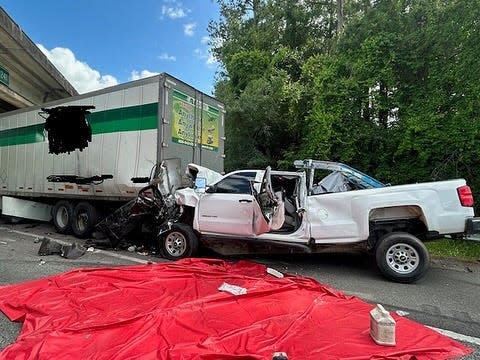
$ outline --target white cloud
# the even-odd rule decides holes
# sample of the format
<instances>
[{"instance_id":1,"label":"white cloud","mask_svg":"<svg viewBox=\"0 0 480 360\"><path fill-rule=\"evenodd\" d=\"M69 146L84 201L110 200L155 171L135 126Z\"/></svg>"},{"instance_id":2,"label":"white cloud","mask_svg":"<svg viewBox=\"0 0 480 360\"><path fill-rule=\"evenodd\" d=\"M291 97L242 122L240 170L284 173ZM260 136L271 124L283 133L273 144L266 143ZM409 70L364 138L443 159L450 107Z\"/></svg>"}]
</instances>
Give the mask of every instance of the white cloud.
<instances>
[{"instance_id":1,"label":"white cloud","mask_svg":"<svg viewBox=\"0 0 480 360\"><path fill-rule=\"evenodd\" d=\"M197 23L189 23L184 25L184 34L187 36L193 36L195 32L196 24Z\"/></svg>"},{"instance_id":2,"label":"white cloud","mask_svg":"<svg viewBox=\"0 0 480 360\"><path fill-rule=\"evenodd\" d=\"M78 60L73 52L67 48L57 47L50 50L46 49L42 44L36 44L39 48L63 75L75 88L80 93L84 93L119 84L117 80L113 75L101 75L98 71L93 69L86 63Z\"/></svg>"},{"instance_id":3,"label":"white cloud","mask_svg":"<svg viewBox=\"0 0 480 360\"><path fill-rule=\"evenodd\" d=\"M200 59L204 60L206 65L209 66L213 66L218 64L218 62L212 52L212 47L211 38L207 36L203 36L200 41L203 46L202 48L197 48L194 50L194 54Z\"/></svg>"},{"instance_id":4,"label":"white cloud","mask_svg":"<svg viewBox=\"0 0 480 360\"><path fill-rule=\"evenodd\" d=\"M164 5L162 7L162 12L161 17L162 21L165 16L173 20L183 18L187 16L191 11L191 10L185 7L181 1L177 0L163 0Z\"/></svg>"},{"instance_id":5,"label":"white cloud","mask_svg":"<svg viewBox=\"0 0 480 360\"><path fill-rule=\"evenodd\" d=\"M129 79L131 81L137 80L153 76L160 74L157 72L152 72L148 70L143 70L140 72L139 72L135 70L133 71L132 71L130 76Z\"/></svg>"},{"instance_id":6,"label":"white cloud","mask_svg":"<svg viewBox=\"0 0 480 360\"><path fill-rule=\"evenodd\" d=\"M179 4L174 4L177 6L162 6L162 16L166 16L172 19L177 19L185 17L187 14L187 10L186 10Z\"/></svg>"},{"instance_id":7,"label":"white cloud","mask_svg":"<svg viewBox=\"0 0 480 360\"><path fill-rule=\"evenodd\" d=\"M158 58L159 59L163 61L176 61L176 57L174 55L170 55L166 53L163 53L159 55Z\"/></svg>"}]
</instances>

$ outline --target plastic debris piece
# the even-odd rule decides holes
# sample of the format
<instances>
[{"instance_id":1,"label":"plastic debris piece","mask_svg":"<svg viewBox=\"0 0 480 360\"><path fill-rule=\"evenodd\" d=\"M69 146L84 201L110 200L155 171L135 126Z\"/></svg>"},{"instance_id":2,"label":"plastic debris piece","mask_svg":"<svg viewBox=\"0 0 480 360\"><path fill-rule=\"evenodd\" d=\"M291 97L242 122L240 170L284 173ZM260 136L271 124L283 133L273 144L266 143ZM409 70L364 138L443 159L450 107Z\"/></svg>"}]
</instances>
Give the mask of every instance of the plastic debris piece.
<instances>
[{"instance_id":1,"label":"plastic debris piece","mask_svg":"<svg viewBox=\"0 0 480 360\"><path fill-rule=\"evenodd\" d=\"M85 253L85 249L81 246L80 246L75 243L74 243L70 245L66 245L62 246L61 251L61 256L68 259L76 259L84 255Z\"/></svg>"},{"instance_id":2,"label":"plastic debris piece","mask_svg":"<svg viewBox=\"0 0 480 360\"><path fill-rule=\"evenodd\" d=\"M132 245L133 246L129 246L127 249L128 252L135 252L136 248L136 247Z\"/></svg>"},{"instance_id":3,"label":"plastic debris piece","mask_svg":"<svg viewBox=\"0 0 480 360\"><path fill-rule=\"evenodd\" d=\"M267 273L275 277L279 278L283 278L285 276L282 273L272 268L268 267L266 271L267 271Z\"/></svg>"},{"instance_id":4,"label":"plastic debris piece","mask_svg":"<svg viewBox=\"0 0 480 360\"><path fill-rule=\"evenodd\" d=\"M272 357L272 360L288 360L288 358L287 353L283 352L275 352Z\"/></svg>"},{"instance_id":5,"label":"plastic debris piece","mask_svg":"<svg viewBox=\"0 0 480 360\"><path fill-rule=\"evenodd\" d=\"M48 238L44 237L42 240L41 245L38 251L38 255L43 256L51 255L56 254L61 254L62 252L62 244L52 241Z\"/></svg>"},{"instance_id":6,"label":"plastic debris piece","mask_svg":"<svg viewBox=\"0 0 480 360\"><path fill-rule=\"evenodd\" d=\"M404 316L410 315L409 314L409 312L400 310L396 310L398 311L394 312L398 315L403 317Z\"/></svg>"},{"instance_id":7,"label":"plastic debris piece","mask_svg":"<svg viewBox=\"0 0 480 360\"><path fill-rule=\"evenodd\" d=\"M8 243L4 241L0 241L0 244L4 245L8 245Z\"/></svg>"},{"instance_id":8,"label":"plastic debris piece","mask_svg":"<svg viewBox=\"0 0 480 360\"><path fill-rule=\"evenodd\" d=\"M370 311L370 334L373 340L379 345L392 346L396 345L395 332L395 327L396 323L389 313L381 304L377 304L375 308Z\"/></svg>"},{"instance_id":9,"label":"plastic debris piece","mask_svg":"<svg viewBox=\"0 0 480 360\"><path fill-rule=\"evenodd\" d=\"M56 254L68 259L76 259L80 257L85 254L85 249L81 246L75 243L68 245L64 245L45 237L42 240L41 246L38 251L38 255L43 256L54 255Z\"/></svg>"},{"instance_id":10,"label":"plastic debris piece","mask_svg":"<svg viewBox=\"0 0 480 360\"><path fill-rule=\"evenodd\" d=\"M89 252L94 252L95 248L94 250L94 247L88 247L86 251Z\"/></svg>"},{"instance_id":11,"label":"plastic debris piece","mask_svg":"<svg viewBox=\"0 0 480 360\"><path fill-rule=\"evenodd\" d=\"M218 289L220 291L222 291L230 293L237 296L247 294L247 289L242 287L226 283L225 281Z\"/></svg>"}]
</instances>

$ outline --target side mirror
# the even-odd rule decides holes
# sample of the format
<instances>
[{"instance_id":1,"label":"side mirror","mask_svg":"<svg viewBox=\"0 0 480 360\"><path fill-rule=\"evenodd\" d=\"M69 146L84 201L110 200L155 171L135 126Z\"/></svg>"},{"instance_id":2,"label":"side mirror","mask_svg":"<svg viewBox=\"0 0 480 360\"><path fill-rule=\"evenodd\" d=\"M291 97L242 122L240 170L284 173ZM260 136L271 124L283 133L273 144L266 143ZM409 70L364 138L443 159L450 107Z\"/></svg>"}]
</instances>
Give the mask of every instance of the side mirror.
<instances>
[{"instance_id":1,"label":"side mirror","mask_svg":"<svg viewBox=\"0 0 480 360\"><path fill-rule=\"evenodd\" d=\"M206 178L196 178L195 183L195 192L200 193L205 193L206 191Z\"/></svg>"}]
</instances>

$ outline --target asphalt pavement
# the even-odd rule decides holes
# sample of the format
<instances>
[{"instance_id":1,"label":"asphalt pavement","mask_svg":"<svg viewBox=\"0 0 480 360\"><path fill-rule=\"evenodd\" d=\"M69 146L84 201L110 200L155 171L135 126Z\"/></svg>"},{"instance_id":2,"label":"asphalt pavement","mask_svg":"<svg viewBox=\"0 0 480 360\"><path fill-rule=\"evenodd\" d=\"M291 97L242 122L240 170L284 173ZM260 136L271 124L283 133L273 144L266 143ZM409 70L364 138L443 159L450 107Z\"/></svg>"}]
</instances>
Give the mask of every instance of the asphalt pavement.
<instances>
[{"instance_id":1,"label":"asphalt pavement","mask_svg":"<svg viewBox=\"0 0 480 360\"><path fill-rule=\"evenodd\" d=\"M374 259L363 254L350 254L331 254L275 256L236 256L228 259L246 259L263 263L282 272L315 278L319 282L329 285L348 294L354 295L370 303L382 303L389 311L395 311L414 320L437 329L475 349L475 353L465 358L472 359L480 359L480 299L480 262L464 262L441 259L432 259L432 263L427 275L415 284L398 284L383 279L374 264ZM49 237L65 244L76 242L83 245L86 241L54 233L53 227L48 224L32 223L34 224L0 224L0 285L16 283L66 271L80 267L117 266L166 261L157 255L133 251L117 251L92 247L81 257L75 260L65 259L57 255L39 256L38 251L43 237ZM11 322L0 314L0 350L15 340L20 328L20 324ZM216 256L208 252L205 256Z\"/></svg>"}]
</instances>

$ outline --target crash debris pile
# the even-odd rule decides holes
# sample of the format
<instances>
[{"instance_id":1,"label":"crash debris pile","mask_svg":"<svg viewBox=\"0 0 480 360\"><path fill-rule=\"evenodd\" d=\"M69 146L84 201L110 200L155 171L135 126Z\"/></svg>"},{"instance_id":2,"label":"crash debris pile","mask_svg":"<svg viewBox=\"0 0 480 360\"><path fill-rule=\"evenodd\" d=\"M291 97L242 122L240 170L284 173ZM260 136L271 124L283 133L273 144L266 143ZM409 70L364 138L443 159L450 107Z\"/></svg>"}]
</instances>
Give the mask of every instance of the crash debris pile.
<instances>
[{"instance_id":1,"label":"crash debris pile","mask_svg":"<svg viewBox=\"0 0 480 360\"><path fill-rule=\"evenodd\" d=\"M69 153L77 149L82 150L88 146L88 142L92 141L92 129L85 116L91 112L87 111L94 108L94 106L59 106L54 108L42 108L42 111L48 114L45 124L45 129L48 133L49 153L57 154L64 153Z\"/></svg>"},{"instance_id":2,"label":"crash debris pile","mask_svg":"<svg viewBox=\"0 0 480 360\"><path fill-rule=\"evenodd\" d=\"M343 358L368 359L377 358L404 359L413 357L417 359L442 359L469 354L471 350L445 336L410 320L393 314L396 322L396 346L382 346L375 343L369 335L369 312L374 306L325 286L309 278L290 276L279 278L268 274L265 266L245 261L230 263L221 260L187 259L183 261L127 267L79 269L59 275L15 285L0 287L0 308L12 321L24 321L18 340L0 352L0 359L53 359L57 358L72 359L269 359L283 353L290 359L339 359ZM245 290L238 294L219 290L223 283L230 289L237 287Z\"/></svg>"}]
</instances>

